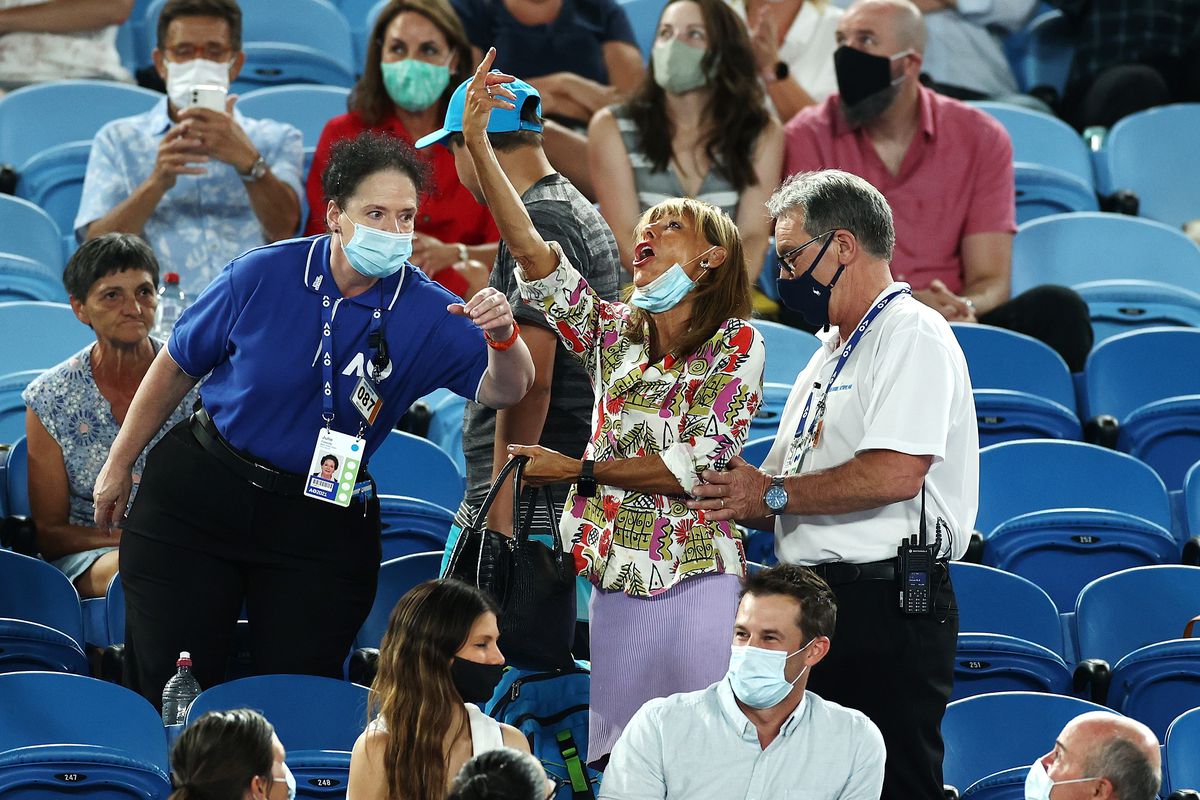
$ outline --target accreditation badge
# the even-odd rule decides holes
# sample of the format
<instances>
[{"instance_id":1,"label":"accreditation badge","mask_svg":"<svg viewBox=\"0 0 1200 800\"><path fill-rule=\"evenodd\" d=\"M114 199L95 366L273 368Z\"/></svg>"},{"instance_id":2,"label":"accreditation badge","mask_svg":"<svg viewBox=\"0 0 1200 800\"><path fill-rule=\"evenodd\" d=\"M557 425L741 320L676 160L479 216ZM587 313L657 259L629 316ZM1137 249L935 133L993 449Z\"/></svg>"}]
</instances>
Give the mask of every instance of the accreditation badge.
<instances>
[{"instance_id":1,"label":"accreditation badge","mask_svg":"<svg viewBox=\"0 0 1200 800\"><path fill-rule=\"evenodd\" d=\"M351 396L351 401L354 407L363 418L367 425L373 425L382 406L382 400L372 382L364 376L358 379Z\"/></svg>"},{"instance_id":2,"label":"accreditation badge","mask_svg":"<svg viewBox=\"0 0 1200 800\"><path fill-rule=\"evenodd\" d=\"M352 497L361 461L365 452L365 439L321 427L318 434L303 494L307 497L344 507L348 506Z\"/></svg>"}]
</instances>

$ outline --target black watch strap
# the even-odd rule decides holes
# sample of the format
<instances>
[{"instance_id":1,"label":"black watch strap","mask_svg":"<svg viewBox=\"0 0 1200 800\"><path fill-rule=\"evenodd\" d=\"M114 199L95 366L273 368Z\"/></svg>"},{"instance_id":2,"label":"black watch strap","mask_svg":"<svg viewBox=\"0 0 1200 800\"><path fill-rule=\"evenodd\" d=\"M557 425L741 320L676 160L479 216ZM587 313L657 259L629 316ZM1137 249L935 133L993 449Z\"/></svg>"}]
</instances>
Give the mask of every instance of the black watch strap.
<instances>
[{"instance_id":1,"label":"black watch strap","mask_svg":"<svg viewBox=\"0 0 1200 800\"><path fill-rule=\"evenodd\" d=\"M790 71L788 64L781 60L774 65L774 74L776 80L784 80L789 77Z\"/></svg>"},{"instance_id":2,"label":"black watch strap","mask_svg":"<svg viewBox=\"0 0 1200 800\"><path fill-rule=\"evenodd\" d=\"M582 460L581 473L576 485L576 493L581 496L586 497L595 497L597 485L594 475L594 460L586 460Z\"/></svg>"}]
</instances>

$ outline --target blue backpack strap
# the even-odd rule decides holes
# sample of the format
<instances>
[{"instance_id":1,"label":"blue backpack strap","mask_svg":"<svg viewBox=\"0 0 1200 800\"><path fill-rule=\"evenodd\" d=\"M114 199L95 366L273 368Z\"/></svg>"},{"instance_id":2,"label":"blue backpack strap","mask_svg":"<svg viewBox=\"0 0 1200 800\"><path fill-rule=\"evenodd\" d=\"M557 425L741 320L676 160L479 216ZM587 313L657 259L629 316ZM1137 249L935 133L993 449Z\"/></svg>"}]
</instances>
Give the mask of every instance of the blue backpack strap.
<instances>
[{"instance_id":1,"label":"blue backpack strap","mask_svg":"<svg viewBox=\"0 0 1200 800\"><path fill-rule=\"evenodd\" d=\"M557 732L556 737L557 744L567 770L574 796L578 800L594 800L594 794L588 779L587 770L581 759L572 734L568 728Z\"/></svg>"}]
</instances>

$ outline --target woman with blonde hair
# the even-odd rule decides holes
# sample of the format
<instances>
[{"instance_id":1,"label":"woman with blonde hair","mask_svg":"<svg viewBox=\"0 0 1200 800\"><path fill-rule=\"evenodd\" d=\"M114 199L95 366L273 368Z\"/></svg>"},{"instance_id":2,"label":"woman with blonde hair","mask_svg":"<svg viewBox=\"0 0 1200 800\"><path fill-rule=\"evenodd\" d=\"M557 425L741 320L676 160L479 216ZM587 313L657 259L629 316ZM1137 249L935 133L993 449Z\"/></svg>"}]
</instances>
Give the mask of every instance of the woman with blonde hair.
<instances>
[{"instance_id":1,"label":"woman with blonde hair","mask_svg":"<svg viewBox=\"0 0 1200 800\"><path fill-rule=\"evenodd\" d=\"M740 450L761 400L765 348L760 335L745 321L750 313L749 283L741 237L730 217L710 204L687 198L663 201L647 210L636 225L632 290L624 304L599 299L555 244L542 240L497 162L485 132L490 108L510 105L505 74L488 74L494 51L479 65L467 95L463 134L488 204L519 267L516 276L524 300L540 308L593 380L596 397L591 438L581 461L538 446L510 446L510 452L531 457L523 475L529 484L573 483L560 528L581 572L595 587L591 603L591 706L588 760L601 764L632 714L648 699L703 688L720 679L728 667L728 634L734 618L745 558L739 529L687 509L686 501L704 469L722 469Z\"/></svg>"},{"instance_id":2,"label":"woman with blonde hair","mask_svg":"<svg viewBox=\"0 0 1200 800\"><path fill-rule=\"evenodd\" d=\"M374 718L353 747L347 800L440 800L445 797L461 767L474 756L507 746L529 753L528 741L518 730L487 717L478 707L490 699L504 668L504 658L497 645L499 634L496 605L483 592L458 580L428 580L407 593L394 608L381 644L377 673L372 685L370 710Z\"/></svg>"},{"instance_id":3,"label":"woman with blonde hair","mask_svg":"<svg viewBox=\"0 0 1200 800\"><path fill-rule=\"evenodd\" d=\"M309 212L305 235L325 234L326 203L321 178L334 144L368 130L386 133L410 143L440 127L452 92L470 74L471 46L459 18L447 0L393 0L380 12L369 37L364 71L350 94L348 112L327 122L314 155L306 187ZM445 147L419 151L429 162L432 180L428 192L421 199L421 214L416 221L412 262L452 292L467 299L484 286L497 249L498 233L486 208L477 203L458 178L453 158Z\"/></svg>"}]
</instances>

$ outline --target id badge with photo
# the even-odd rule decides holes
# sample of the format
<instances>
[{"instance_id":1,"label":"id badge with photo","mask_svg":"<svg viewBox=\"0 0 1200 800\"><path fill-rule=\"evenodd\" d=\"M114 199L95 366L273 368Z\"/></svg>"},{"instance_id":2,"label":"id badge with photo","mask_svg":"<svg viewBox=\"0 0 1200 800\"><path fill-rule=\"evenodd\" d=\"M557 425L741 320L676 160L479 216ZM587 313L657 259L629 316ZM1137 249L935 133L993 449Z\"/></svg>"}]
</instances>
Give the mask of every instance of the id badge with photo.
<instances>
[{"instance_id":1,"label":"id badge with photo","mask_svg":"<svg viewBox=\"0 0 1200 800\"><path fill-rule=\"evenodd\" d=\"M349 505L365 449L364 439L321 427L318 434L303 494L307 497L345 507Z\"/></svg>"}]
</instances>

